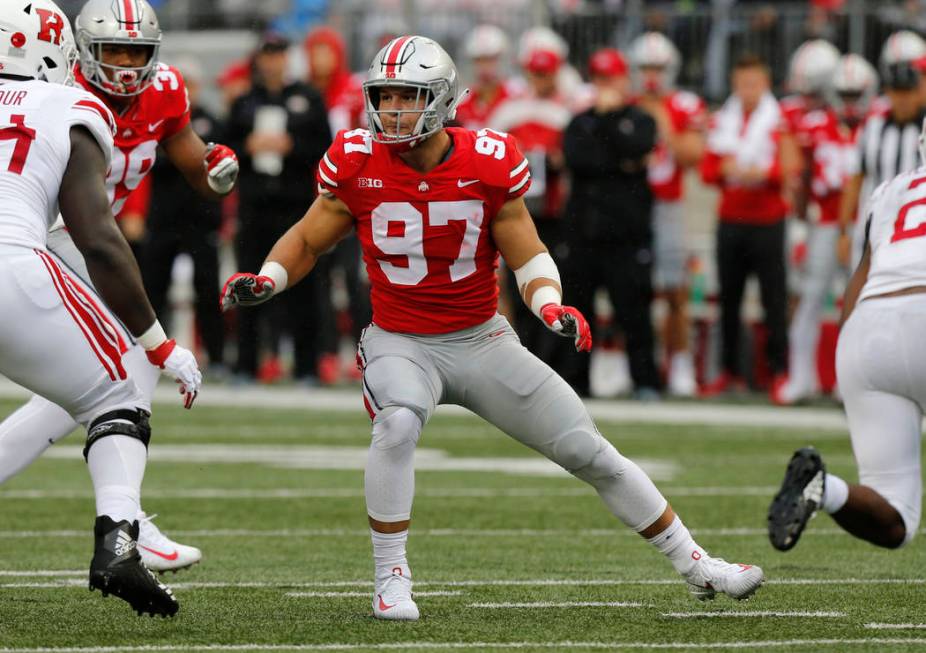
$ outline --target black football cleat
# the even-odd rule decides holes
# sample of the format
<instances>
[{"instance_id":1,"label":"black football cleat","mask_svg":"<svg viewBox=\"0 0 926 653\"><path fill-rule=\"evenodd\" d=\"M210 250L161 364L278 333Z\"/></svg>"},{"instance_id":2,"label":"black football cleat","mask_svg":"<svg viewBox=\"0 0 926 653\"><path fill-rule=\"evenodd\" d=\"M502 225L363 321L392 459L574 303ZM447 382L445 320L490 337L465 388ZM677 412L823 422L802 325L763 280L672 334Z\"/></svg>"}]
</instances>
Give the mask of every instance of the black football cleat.
<instances>
[{"instance_id":1,"label":"black football cleat","mask_svg":"<svg viewBox=\"0 0 926 653\"><path fill-rule=\"evenodd\" d=\"M107 516L101 516L96 519L94 530L95 538L95 550L90 569L89 586L91 591L99 589L105 597L111 594L126 601L139 616L145 613L166 617L175 615L179 609L179 604L168 587L158 581L154 574L145 567L137 550L138 522L121 521L117 523Z\"/></svg>"},{"instance_id":2,"label":"black football cleat","mask_svg":"<svg viewBox=\"0 0 926 653\"><path fill-rule=\"evenodd\" d=\"M790 461L783 482L768 510L768 533L772 546L781 551L787 551L795 546L808 521L812 518L821 505L824 491L825 475L825 467L819 453L812 447L805 447L796 451Z\"/></svg>"}]
</instances>

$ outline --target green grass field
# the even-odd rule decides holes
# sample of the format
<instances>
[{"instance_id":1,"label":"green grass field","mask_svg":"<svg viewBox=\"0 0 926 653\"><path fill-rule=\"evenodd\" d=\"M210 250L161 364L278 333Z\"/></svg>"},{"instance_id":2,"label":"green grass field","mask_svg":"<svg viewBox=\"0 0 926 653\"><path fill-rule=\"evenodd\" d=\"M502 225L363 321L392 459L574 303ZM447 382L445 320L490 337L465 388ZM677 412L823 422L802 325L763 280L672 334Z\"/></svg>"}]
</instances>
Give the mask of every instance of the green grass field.
<instances>
[{"instance_id":1,"label":"green grass field","mask_svg":"<svg viewBox=\"0 0 926 653\"><path fill-rule=\"evenodd\" d=\"M418 457L417 493L409 552L423 619L412 624L374 621L369 604L372 568L362 489L362 466L369 428L365 414L199 406L191 412L157 405L143 505L167 534L204 549L203 564L167 578L183 606L175 620L137 618L124 602L86 591L86 572L92 550L93 500L76 433L0 491L0 653L15 651L508 650L531 651L642 650L909 651L926 649L926 551L920 538L899 553L879 550L842 534L825 514L814 520L798 547L786 555L771 549L764 530L766 508L793 448L815 440L831 470L855 478L847 434L764 428L600 424L601 430L627 455L644 463L703 545L716 555L763 566L769 581L753 600L738 605L722 597L708 605L694 601L664 558L611 517L590 489L567 475L552 473L541 459L475 418L440 415L424 430ZM0 416L6 416L19 402L1 401Z\"/></svg>"}]
</instances>

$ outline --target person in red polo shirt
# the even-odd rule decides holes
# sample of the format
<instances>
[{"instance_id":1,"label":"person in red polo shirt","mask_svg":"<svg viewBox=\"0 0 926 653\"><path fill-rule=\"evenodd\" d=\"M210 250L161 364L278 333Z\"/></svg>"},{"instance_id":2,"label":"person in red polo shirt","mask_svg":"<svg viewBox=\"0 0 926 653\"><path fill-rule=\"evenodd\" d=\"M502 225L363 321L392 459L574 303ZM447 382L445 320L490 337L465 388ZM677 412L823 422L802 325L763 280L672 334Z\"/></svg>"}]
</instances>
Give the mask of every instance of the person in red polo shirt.
<instances>
[{"instance_id":1,"label":"person in red polo shirt","mask_svg":"<svg viewBox=\"0 0 926 653\"><path fill-rule=\"evenodd\" d=\"M768 333L767 352L769 367L776 378L787 370L787 350L785 242L785 218L789 209L784 190L793 185L800 162L796 146L786 129L782 110L770 90L770 73L766 62L753 55L744 55L736 62L732 77L733 94L713 117L701 170L705 182L719 186L721 190L717 239L717 261L720 289L723 362L720 376L702 389L702 395L709 396L746 387L739 364L740 311L747 278L753 273L758 277Z\"/></svg>"}]
</instances>

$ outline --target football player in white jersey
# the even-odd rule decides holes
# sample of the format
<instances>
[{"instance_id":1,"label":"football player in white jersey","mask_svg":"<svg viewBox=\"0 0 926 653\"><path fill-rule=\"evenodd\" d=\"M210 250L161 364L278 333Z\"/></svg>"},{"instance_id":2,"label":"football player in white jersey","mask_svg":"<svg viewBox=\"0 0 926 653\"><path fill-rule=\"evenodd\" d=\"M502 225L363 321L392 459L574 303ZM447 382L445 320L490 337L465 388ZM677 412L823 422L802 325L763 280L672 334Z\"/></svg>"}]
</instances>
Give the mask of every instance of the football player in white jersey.
<instances>
[{"instance_id":1,"label":"football player in white jersey","mask_svg":"<svg viewBox=\"0 0 926 653\"><path fill-rule=\"evenodd\" d=\"M190 126L189 102L181 73L158 60L161 32L156 15L147 0L87 0L76 21L80 64L75 73L75 85L89 91L100 105L113 112L116 123L113 163L107 178L107 191L116 214L131 191L137 187L151 168L159 145L190 184L202 194L216 200L233 189L239 168L234 153L224 145L205 145ZM41 396L35 396L0 424L0 485L30 465L48 447L71 433L77 426L67 412ZM159 572L180 570L201 561L201 550L168 539L143 511L139 511L139 550L147 567ZM89 281L80 253L59 220L48 235L47 247L80 278ZM127 356L127 369L149 402L159 375L139 355Z\"/></svg>"},{"instance_id":2,"label":"football player in white jersey","mask_svg":"<svg viewBox=\"0 0 926 653\"><path fill-rule=\"evenodd\" d=\"M923 408L926 404L926 353L922 345L922 335L926 329L926 167L921 166L883 183L874 191L868 204L864 254L846 290L837 354L837 377L844 400L854 455L858 465L859 483L853 485L826 471L820 454L810 446L798 450L791 459L782 485L768 511L768 528L772 545L786 551L796 544L809 518L820 508L831 515L842 528L857 537L886 548L898 548L911 541L917 530L921 516L922 482L920 466ZM920 156L926 155L926 133L920 133Z\"/></svg>"},{"instance_id":3,"label":"football player in white jersey","mask_svg":"<svg viewBox=\"0 0 926 653\"><path fill-rule=\"evenodd\" d=\"M7 281L0 288L0 374L58 404L88 431L84 454L94 486L96 500L95 549L89 573L89 587L125 599L135 611L170 616L180 608L172 593L144 566L137 550L139 498L150 436L150 403L126 372L127 342L122 329L101 305L106 304L143 348L151 365L162 368L179 382L188 406L192 404L202 380L194 355L167 338L144 292L139 270L112 214L104 180L112 159L115 122L111 112L90 93L61 84L70 81L76 49L66 16L51 0L7 0L0 12L0 272ZM46 247L48 230L59 210L100 296L75 276Z\"/></svg>"}]
</instances>

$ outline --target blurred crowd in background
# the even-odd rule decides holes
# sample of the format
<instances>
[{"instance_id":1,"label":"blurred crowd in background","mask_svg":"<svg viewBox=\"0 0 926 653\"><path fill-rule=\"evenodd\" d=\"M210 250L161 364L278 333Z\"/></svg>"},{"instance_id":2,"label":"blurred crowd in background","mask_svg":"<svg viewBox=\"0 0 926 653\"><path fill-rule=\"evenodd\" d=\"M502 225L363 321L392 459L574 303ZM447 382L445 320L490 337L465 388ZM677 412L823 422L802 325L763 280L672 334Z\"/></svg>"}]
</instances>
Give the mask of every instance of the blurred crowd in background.
<instances>
[{"instance_id":1,"label":"blurred crowd in background","mask_svg":"<svg viewBox=\"0 0 926 653\"><path fill-rule=\"evenodd\" d=\"M275 240L303 214L315 196L314 169L337 131L366 126L361 84L371 56L394 36L411 31L434 37L452 54L471 93L458 108L457 124L512 133L530 162L533 182L526 199L542 238L561 267L566 301L594 318L597 345L592 357L578 356L540 324L521 303L504 268L499 272L501 309L515 325L524 344L552 365L584 396L610 397L630 394L642 400L762 391L784 405L836 391L833 364L838 304L851 258L849 241L872 183L919 164L905 149L910 124L918 136L926 104L926 44L916 32L926 28L926 12L919 1L869 3L847 0L780 3L722 0L655 3L626 0L466 0L288 1L163 0L153 3L165 32L162 60L182 71L190 92L194 128L205 141L225 142L237 151L242 167L239 188L222 206L201 201L163 157L117 217L138 256L152 300L162 319L183 319L190 303L195 317L188 326L213 378L241 384L293 381L309 386L356 381L353 344L371 317L365 273L355 238L343 241L305 282L259 309L222 315L218 308L219 282L230 269L256 271ZM83 2L62 0L63 9L76 11Z\"/></svg>"}]
</instances>

